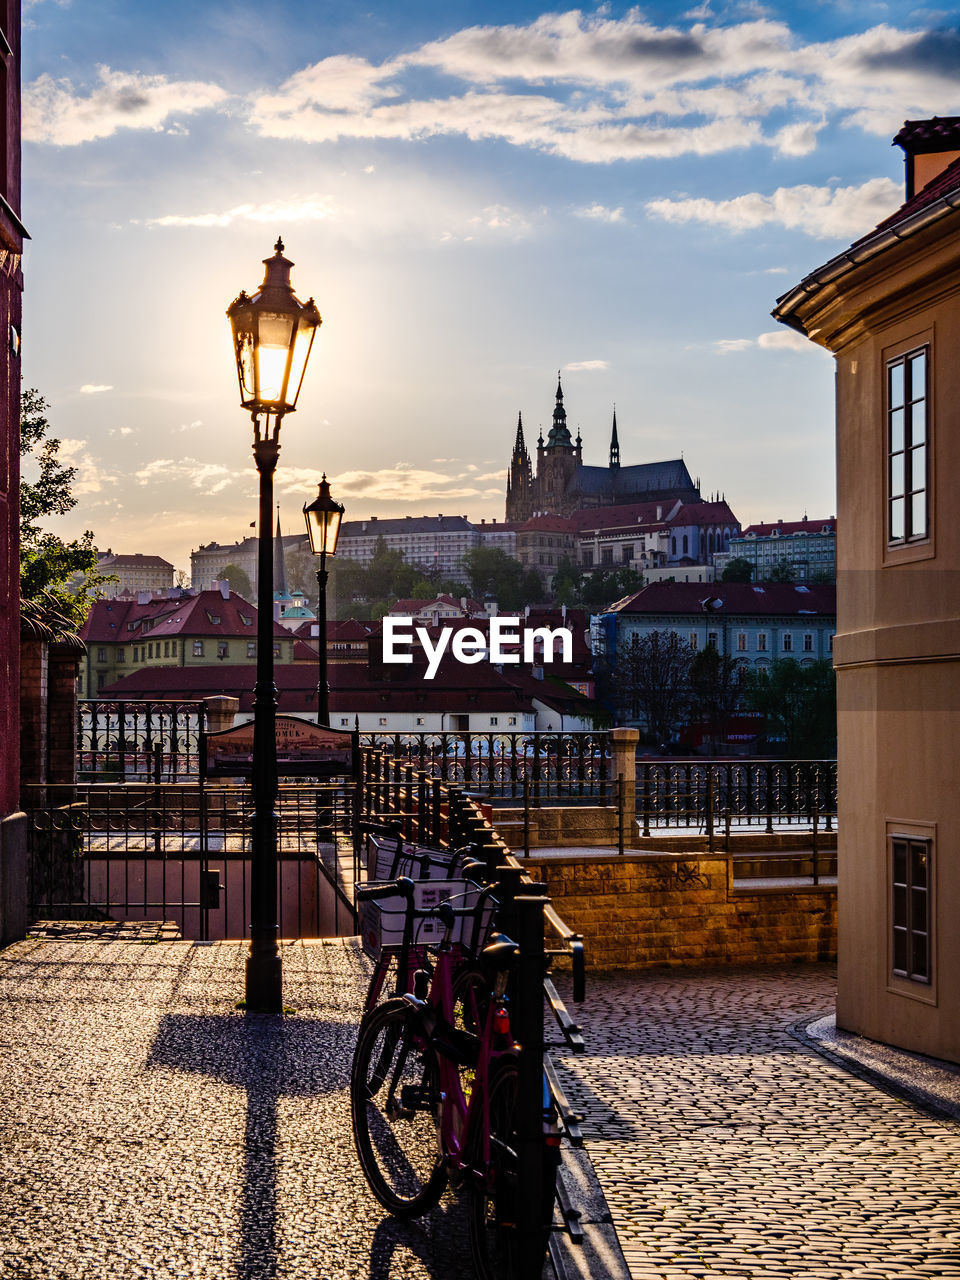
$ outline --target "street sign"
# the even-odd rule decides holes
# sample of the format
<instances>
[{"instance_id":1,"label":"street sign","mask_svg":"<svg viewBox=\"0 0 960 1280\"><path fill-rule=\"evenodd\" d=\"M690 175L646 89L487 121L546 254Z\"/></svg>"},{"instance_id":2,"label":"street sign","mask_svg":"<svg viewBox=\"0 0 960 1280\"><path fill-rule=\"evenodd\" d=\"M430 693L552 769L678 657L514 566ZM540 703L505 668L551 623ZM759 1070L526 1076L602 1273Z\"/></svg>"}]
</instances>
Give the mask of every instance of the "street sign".
<instances>
[{"instance_id":1,"label":"street sign","mask_svg":"<svg viewBox=\"0 0 960 1280\"><path fill-rule=\"evenodd\" d=\"M277 771L280 776L300 776L317 777L352 776L356 774L359 756L357 736L354 732L336 730L291 716L276 716ZM202 777L252 776L254 723L250 721L231 729L202 734L200 749L200 767Z\"/></svg>"}]
</instances>

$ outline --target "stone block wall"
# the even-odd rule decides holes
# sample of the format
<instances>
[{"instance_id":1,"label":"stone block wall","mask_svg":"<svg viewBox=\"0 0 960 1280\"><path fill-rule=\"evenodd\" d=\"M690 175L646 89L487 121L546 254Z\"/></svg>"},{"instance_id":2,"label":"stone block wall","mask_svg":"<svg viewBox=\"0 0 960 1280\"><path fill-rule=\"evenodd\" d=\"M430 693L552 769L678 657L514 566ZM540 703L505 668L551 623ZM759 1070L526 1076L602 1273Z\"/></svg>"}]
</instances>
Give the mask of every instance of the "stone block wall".
<instances>
[{"instance_id":1,"label":"stone block wall","mask_svg":"<svg viewBox=\"0 0 960 1280\"><path fill-rule=\"evenodd\" d=\"M728 860L723 856L627 853L622 857L608 855L523 859L524 869L533 877L545 881L555 908L568 927L583 934L587 966L598 969L691 965L764 964L835 959L836 953L836 885L734 889Z\"/></svg>"}]
</instances>

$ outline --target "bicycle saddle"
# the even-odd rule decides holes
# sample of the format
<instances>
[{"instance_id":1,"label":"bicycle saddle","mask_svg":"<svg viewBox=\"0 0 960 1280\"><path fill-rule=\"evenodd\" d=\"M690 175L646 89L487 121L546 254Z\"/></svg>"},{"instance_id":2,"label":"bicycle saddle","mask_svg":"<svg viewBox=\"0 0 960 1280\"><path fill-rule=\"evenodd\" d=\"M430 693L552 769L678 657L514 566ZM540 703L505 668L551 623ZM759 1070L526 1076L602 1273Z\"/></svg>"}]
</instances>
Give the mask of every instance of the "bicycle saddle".
<instances>
[{"instance_id":1,"label":"bicycle saddle","mask_svg":"<svg viewBox=\"0 0 960 1280\"><path fill-rule=\"evenodd\" d=\"M518 945L504 935L500 935L484 947L480 954L480 960L494 970L502 970L508 967L519 950Z\"/></svg>"}]
</instances>

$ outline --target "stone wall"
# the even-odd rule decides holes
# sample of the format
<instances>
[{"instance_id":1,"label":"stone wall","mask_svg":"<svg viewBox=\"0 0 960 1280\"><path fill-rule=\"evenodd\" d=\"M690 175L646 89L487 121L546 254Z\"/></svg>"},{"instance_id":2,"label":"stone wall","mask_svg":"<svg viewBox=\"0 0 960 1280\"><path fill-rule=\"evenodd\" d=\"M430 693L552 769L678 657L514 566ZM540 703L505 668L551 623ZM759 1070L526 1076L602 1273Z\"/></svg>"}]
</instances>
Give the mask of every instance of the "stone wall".
<instances>
[{"instance_id":1,"label":"stone wall","mask_svg":"<svg viewBox=\"0 0 960 1280\"><path fill-rule=\"evenodd\" d=\"M533 877L545 881L555 908L568 927L583 934L588 967L602 969L707 964L764 964L835 959L836 953L836 886L832 885L764 888L733 886L731 865L723 855L651 853L601 854L523 859L524 869Z\"/></svg>"}]
</instances>

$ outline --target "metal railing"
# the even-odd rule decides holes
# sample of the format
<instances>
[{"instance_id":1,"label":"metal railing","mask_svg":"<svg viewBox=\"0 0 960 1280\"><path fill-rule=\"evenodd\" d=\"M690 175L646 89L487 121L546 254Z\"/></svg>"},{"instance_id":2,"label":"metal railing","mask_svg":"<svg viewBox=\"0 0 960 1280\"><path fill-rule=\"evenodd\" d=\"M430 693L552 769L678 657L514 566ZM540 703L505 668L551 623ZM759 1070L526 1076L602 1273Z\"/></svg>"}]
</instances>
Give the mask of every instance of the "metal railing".
<instances>
[{"instance_id":1,"label":"metal railing","mask_svg":"<svg viewBox=\"0 0 960 1280\"><path fill-rule=\"evenodd\" d=\"M140 780L173 781L198 777L200 733L204 725L204 701L114 700L87 699L79 701L76 740L78 776L81 781L133 781Z\"/></svg>"},{"instance_id":2,"label":"metal railing","mask_svg":"<svg viewBox=\"0 0 960 1280\"><path fill-rule=\"evenodd\" d=\"M185 938L197 940L243 938L249 934L250 872L252 803L249 788L175 784L100 783L77 786L77 803L57 809L31 808L28 906L32 919L174 920ZM354 859L355 785L339 783L281 786L278 799L279 857L277 885L278 918L283 937L320 937L354 932L353 884L359 872Z\"/></svg>"},{"instance_id":3,"label":"metal railing","mask_svg":"<svg viewBox=\"0 0 960 1280\"><path fill-rule=\"evenodd\" d=\"M534 804L558 800L568 803L607 804L611 796L611 740L608 732L587 732L482 733L474 732L422 733L361 733L361 745L379 751L391 763L423 771L445 783L460 783L467 791L495 804L522 798L525 786Z\"/></svg>"},{"instance_id":4,"label":"metal railing","mask_svg":"<svg viewBox=\"0 0 960 1280\"><path fill-rule=\"evenodd\" d=\"M753 827L771 834L778 827L809 826L828 834L835 828L837 797L836 761L807 760L727 761L678 760L674 761L643 761L638 765L636 791L637 814L643 836L650 836L652 828L695 828L711 836L734 827Z\"/></svg>"}]
</instances>

